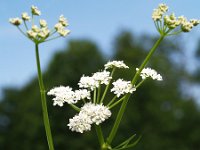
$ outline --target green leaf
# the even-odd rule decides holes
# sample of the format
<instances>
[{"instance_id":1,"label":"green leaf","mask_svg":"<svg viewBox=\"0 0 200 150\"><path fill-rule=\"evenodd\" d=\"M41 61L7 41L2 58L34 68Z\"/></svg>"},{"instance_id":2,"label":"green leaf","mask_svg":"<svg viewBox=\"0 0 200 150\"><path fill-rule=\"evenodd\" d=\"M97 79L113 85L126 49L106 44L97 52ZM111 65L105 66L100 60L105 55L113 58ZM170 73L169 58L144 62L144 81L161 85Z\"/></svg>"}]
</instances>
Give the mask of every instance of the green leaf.
<instances>
[{"instance_id":1,"label":"green leaf","mask_svg":"<svg viewBox=\"0 0 200 150\"><path fill-rule=\"evenodd\" d=\"M128 149L133 147L140 141L141 137L141 136L135 141L131 144L129 144L132 139L137 135L135 134L133 135L129 138L123 142L119 145L112 149L113 150L123 150Z\"/></svg>"}]
</instances>

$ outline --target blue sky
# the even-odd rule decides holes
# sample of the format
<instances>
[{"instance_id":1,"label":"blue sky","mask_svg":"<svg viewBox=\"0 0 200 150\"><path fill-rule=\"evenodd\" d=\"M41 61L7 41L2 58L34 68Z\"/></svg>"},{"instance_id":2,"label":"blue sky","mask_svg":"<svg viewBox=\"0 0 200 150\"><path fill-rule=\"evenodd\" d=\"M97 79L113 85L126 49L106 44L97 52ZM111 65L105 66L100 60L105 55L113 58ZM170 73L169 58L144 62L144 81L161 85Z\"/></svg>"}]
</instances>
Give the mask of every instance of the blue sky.
<instances>
[{"instance_id":1,"label":"blue sky","mask_svg":"<svg viewBox=\"0 0 200 150\"><path fill-rule=\"evenodd\" d=\"M64 48L67 40L79 38L86 38L98 43L98 46L102 48L105 53L109 54L112 47L113 38L123 29L127 29L138 35L144 33L148 33L153 35L157 34L151 17L152 11L160 3L166 3L169 7L170 11L176 12L177 15L183 15L189 18L200 18L200 10L198 6L200 6L200 1L198 0L188 1L176 0L164 0L166 1L156 0L151 1L149 0L98 0L66 0L68 1L60 0L16 0L18 1L10 0L1 0L0 3L0 46L0 90L4 87L11 86L18 87L22 87L36 75L34 45L29 41L13 26L8 23L8 18L20 16L22 12L30 12L30 5L36 5L41 10L42 14L41 18L43 18L48 21L49 27L53 27L61 13L68 19L70 26L71 34L67 37L58 39L48 43L44 43L40 48L42 69L45 69L56 50ZM188 40L190 44L186 45L191 50L193 46L192 41L198 38L200 34L200 28L196 27L191 33L184 35L184 40ZM189 51L187 55L191 55Z\"/></svg>"}]
</instances>

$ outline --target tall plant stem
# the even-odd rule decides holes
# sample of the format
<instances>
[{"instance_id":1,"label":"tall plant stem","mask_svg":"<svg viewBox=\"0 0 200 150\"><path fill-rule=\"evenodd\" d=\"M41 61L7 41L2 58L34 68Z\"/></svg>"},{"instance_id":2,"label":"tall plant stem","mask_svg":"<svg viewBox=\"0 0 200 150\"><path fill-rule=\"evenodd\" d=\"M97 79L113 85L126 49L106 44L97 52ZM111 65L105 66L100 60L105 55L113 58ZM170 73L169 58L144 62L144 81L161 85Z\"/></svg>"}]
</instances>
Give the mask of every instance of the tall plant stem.
<instances>
[{"instance_id":1,"label":"tall plant stem","mask_svg":"<svg viewBox=\"0 0 200 150\"><path fill-rule=\"evenodd\" d=\"M41 69L40 64L39 52L39 48L38 44L35 44L36 59L37 65L38 79L40 90L41 98L42 106L43 118L46 134L47 139L49 148L49 150L54 150L53 140L52 137L50 125L49 120L47 107L46 98L46 93L43 81Z\"/></svg>"},{"instance_id":2,"label":"tall plant stem","mask_svg":"<svg viewBox=\"0 0 200 150\"><path fill-rule=\"evenodd\" d=\"M124 113L129 99L131 95L132 94L127 94L124 99L117 116L115 121L114 124L114 125L107 139L107 143L110 144L111 144L116 134L120 123ZM151 49L150 51L144 60L139 69L134 76L132 82L130 82L134 85L137 81L138 77L139 77L140 73L148 62L151 57L157 48L158 46L164 38L165 36L166 35L161 35L160 37Z\"/></svg>"}]
</instances>

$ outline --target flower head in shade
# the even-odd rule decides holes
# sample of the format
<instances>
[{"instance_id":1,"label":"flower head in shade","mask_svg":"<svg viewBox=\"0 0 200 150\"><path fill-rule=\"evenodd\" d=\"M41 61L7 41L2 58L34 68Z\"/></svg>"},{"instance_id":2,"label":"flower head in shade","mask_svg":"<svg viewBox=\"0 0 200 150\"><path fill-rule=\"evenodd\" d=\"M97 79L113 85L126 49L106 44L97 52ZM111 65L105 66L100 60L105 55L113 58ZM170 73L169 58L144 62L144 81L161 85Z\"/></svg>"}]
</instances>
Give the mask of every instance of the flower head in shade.
<instances>
[{"instance_id":1,"label":"flower head in shade","mask_svg":"<svg viewBox=\"0 0 200 150\"><path fill-rule=\"evenodd\" d=\"M92 78L97 82L100 84L103 84L108 85L109 81L113 78L111 77L110 76L110 72L103 70L105 71L100 72L97 72L93 74Z\"/></svg>"},{"instance_id":2,"label":"flower head in shade","mask_svg":"<svg viewBox=\"0 0 200 150\"><path fill-rule=\"evenodd\" d=\"M63 105L66 101L69 104L73 104L77 102L78 101L74 99L74 92L71 90L73 89L67 86L65 87L63 86L59 86L61 87L56 87L52 89L46 94L55 96L55 98L53 98L54 104L53 103L54 107L56 105L63 106Z\"/></svg>"},{"instance_id":3,"label":"flower head in shade","mask_svg":"<svg viewBox=\"0 0 200 150\"><path fill-rule=\"evenodd\" d=\"M149 68L145 68L141 71L140 76L143 78L141 79L145 79L149 77L153 79L154 80L162 81L163 80L161 75L157 73L158 72L153 69ZM140 69L136 68L136 72L137 71Z\"/></svg>"},{"instance_id":4,"label":"flower head in shade","mask_svg":"<svg viewBox=\"0 0 200 150\"><path fill-rule=\"evenodd\" d=\"M103 122L111 116L111 111L106 107L101 104L86 103L81 109L80 114L87 114L88 116L91 120L91 122L96 124L97 125L98 125Z\"/></svg>"},{"instance_id":5,"label":"flower head in shade","mask_svg":"<svg viewBox=\"0 0 200 150\"><path fill-rule=\"evenodd\" d=\"M67 126L68 126L71 131L73 131L83 133L84 131L88 131L91 130L91 125L92 123L90 117L86 114L82 114L84 113L80 114L79 114L75 116L71 119L69 119L69 122Z\"/></svg>"},{"instance_id":6,"label":"flower head in shade","mask_svg":"<svg viewBox=\"0 0 200 150\"><path fill-rule=\"evenodd\" d=\"M22 22L23 21L19 18L10 18L9 21L10 23L16 26L19 26Z\"/></svg>"},{"instance_id":7,"label":"flower head in shade","mask_svg":"<svg viewBox=\"0 0 200 150\"><path fill-rule=\"evenodd\" d=\"M33 15L35 15L40 16L41 14L41 12L36 6L32 5L31 7L31 11Z\"/></svg>"},{"instance_id":8,"label":"flower head in shade","mask_svg":"<svg viewBox=\"0 0 200 150\"><path fill-rule=\"evenodd\" d=\"M119 97L124 94L129 93L133 93L133 91L136 91L136 88L132 85L130 81L125 81L122 79L118 79L118 80L112 83L114 87L111 89L111 92L115 92L113 93L117 95L117 97Z\"/></svg>"},{"instance_id":9,"label":"flower head in shade","mask_svg":"<svg viewBox=\"0 0 200 150\"><path fill-rule=\"evenodd\" d=\"M70 130L82 133L85 131L91 130L91 125L94 124L98 125L103 122L111 116L111 111L106 107L101 104L86 103L81 109L79 113L80 114L75 115L72 119L69 119L69 123L68 125Z\"/></svg>"},{"instance_id":10,"label":"flower head in shade","mask_svg":"<svg viewBox=\"0 0 200 150\"><path fill-rule=\"evenodd\" d=\"M89 91L85 89L78 89L80 90L75 90L74 95L74 100L77 101L84 99L91 99L90 95L91 97L90 91Z\"/></svg>"},{"instance_id":11,"label":"flower head in shade","mask_svg":"<svg viewBox=\"0 0 200 150\"><path fill-rule=\"evenodd\" d=\"M93 90L99 86L99 83L96 81L95 81L93 77L86 76L82 76L78 84L80 88L87 88L91 90Z\"/></svg>"},{"instance_id":12,"label":"flower head in shade","mask_svg":"<svg viewBox=\"0 0 200 150\"><path fill-rule=\"evenodd\" d=\"M82 76L78 84L80 88L88 88L93 91L94 89L99 87L101 83L102 84L108 85L109 81L113 78L111 77L110 76L110 72L103 70L105 71L99 72L94 73L91 77L87 76Z\"/></svg>"},{"instance_id":13,"label":"flower head in shade","mask_svg":"<svg viewBox=\"0 0 200 150\"><path fill-rule=\"evenodd\" d=\"M129 68L123 61L110 61L104 65L105 69L114 68L114 67L119 68L126 68L124 69Z\"/></svg>"}]
</instances>

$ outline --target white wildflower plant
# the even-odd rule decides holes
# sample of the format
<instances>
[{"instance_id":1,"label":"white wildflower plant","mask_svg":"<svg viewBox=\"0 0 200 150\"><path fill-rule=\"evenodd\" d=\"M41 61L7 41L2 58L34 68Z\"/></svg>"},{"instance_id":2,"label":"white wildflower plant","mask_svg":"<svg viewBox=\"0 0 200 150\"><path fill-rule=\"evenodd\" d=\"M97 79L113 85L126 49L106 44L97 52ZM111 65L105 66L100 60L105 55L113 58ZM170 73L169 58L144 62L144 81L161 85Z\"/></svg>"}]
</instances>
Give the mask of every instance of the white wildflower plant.
<instances>
[{"instance_id":1,"label":"white wildflower plant","mask_svg":"<svg viewBox=\"0 0 200 150\"><path fill-rule=\"evenodd\" d=\"M134 69L135 74L130 81L122 78L117 78L114 76L116 69L130 69L123 61L116 60L110 61L104 65L104 70L94 73L90 76L83 75L80 79L78 85L79 89L75 90L68 86L58 86L48 91L47 95L53 96L53 105L63 107L66 103L76 111L75 115L69 120L67 125L71 131L82 133L89 131L95 126L100 146L102 150L115 150L132 148L136 145L140 138L135 141L133 141L135 134L117 146L113 147L112 142L115 137L129 100L131 95L135 93L138 89L146 80L150 78L154 80L161 81L163 80L162 76L153 69L149 68L145 68L157 48L165 37L191 31L192 28L200 24L200 20L196 19L190 19L190 20L183 16L177 16L173 13L167 14L169 7L165 4L159 4L159 6L153 11L152 16L156 28L160 35L160 36L147 55L139 68ZM54 148L49 121L46 100L46 91L44 87L40 65L39 52L38 44L68 35L71 32L65 28L69 25L67 19L61 14L57 22L52 29L49 29L46 19L40 19L38 24L35 24L35 17L41 15L41 11L35 6L31 6L31 16L26 12L22 13L20 18L12 18L8 21L18 28L21 33L34 42L35 46L38 77L42 103L44 123L47 139L49 146L49 150L54 150ZM120 110L116 111L118 113L112 128L107 138L105 138L101 128L101 124L111 117L112 113L111 110L118 107L115 107L121 104ZM22 23L24 24L24 28L22 28Z\"/></svg>"},{"instance_id":2,"label":"white wildflower plant","mask_svg":"<svg viewBox=\"0 0 200 150\"><path fill-rule=\"evenodd\" d=\"M68 35L70 32L71 31L65 28L68 26L68 22L66 18L62 14L59 18L58 21L52 29L49 29L48 25L46 20L42 19L40 19L38 25L36 24L35 23L36 16L40 16L41 14L41 12L35 5L31 6L31 15L29 16L27 12L22 13L21 18L10 18L9 22L17 27L20 31L21 32L32 41L37 44L53 40L54 39L56 39L60 37L64 37ZM21 26L23 22L24 24L24 31ZM29 25L28 26L28 21L31 24ZM57 34L57 35L55 34L56 32Z\"/></svg>"}]
</instances>

